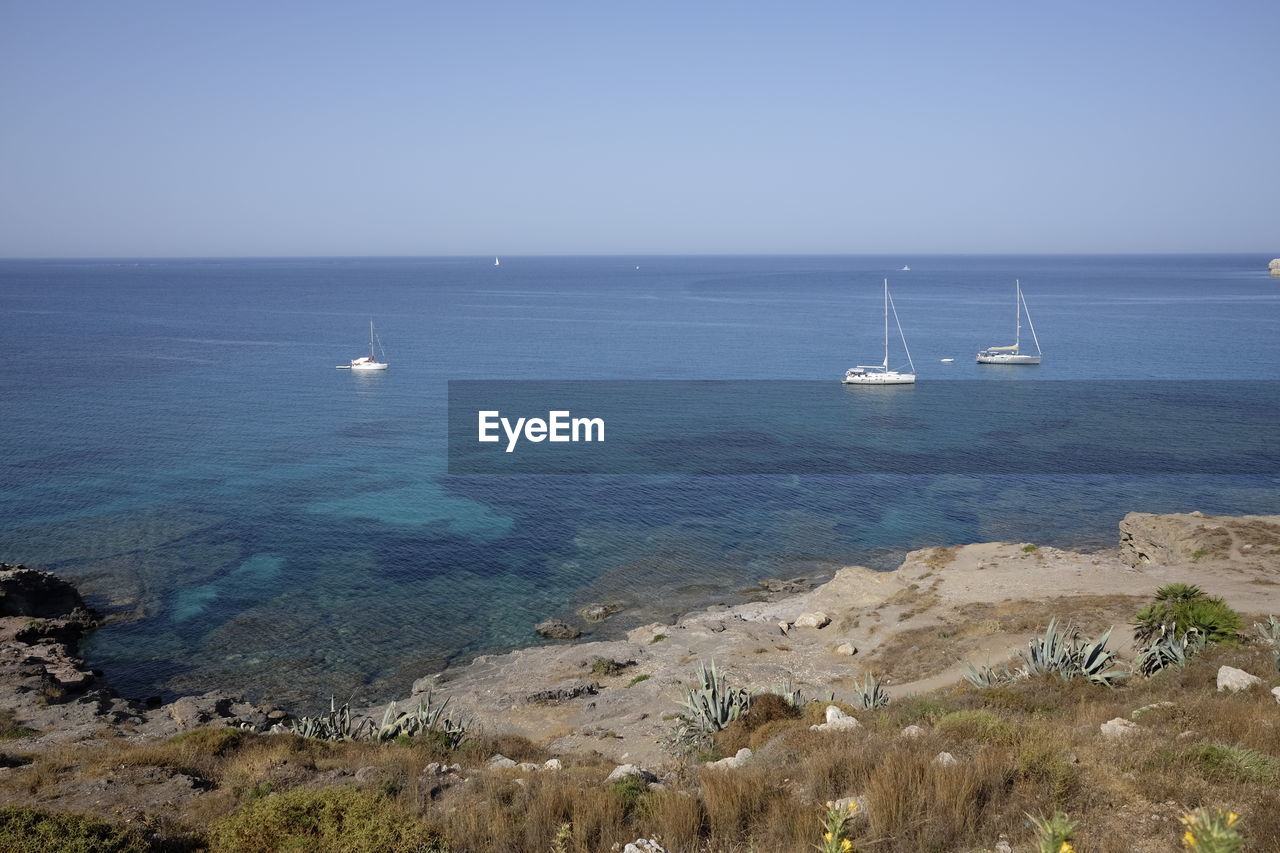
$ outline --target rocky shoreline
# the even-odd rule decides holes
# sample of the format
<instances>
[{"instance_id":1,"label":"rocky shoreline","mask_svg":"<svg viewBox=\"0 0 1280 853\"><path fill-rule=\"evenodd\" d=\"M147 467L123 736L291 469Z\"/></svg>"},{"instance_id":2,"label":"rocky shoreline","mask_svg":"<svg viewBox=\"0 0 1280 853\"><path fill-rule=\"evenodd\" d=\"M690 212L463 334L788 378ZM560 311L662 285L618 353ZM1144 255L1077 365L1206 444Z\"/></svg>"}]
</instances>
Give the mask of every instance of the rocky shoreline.
<instances>
[{"instance_id":1,"label":"rocky shoreline","mask_svg":"<svg viewBox=\"0 0 1280 853\"><path fill-rule=\"evenodd\" d=\"M1003 661L1068 599L1099 628L1124 622L1138 598L1164 582L1191 579L1211 586L1247 614L1280 611L1280 516L1209 517L1199 513L1160 515L1131 513L1121 522L1119 549L1090 555L1021 543L983 543L914 550L893 573L849 565L815 588L788 581L766 582L768 600L707 608L668 623L654 623L630 630L625 639L545 645L475 659L467 665L420 678L399 705L412 705L431 693L486 732L522 734L558 755L586 751L658 767L669 761L670 721L700 661L714 661L740 684L761 691L786 685L812 698L851 690L865 673L875 673L897 696L919 693L959 680L966 664ZM285 709L214 691L165 703L124 699L78 656L78 640L98 623L71 584L49 573L0 563L0 694L14 719L31 733L10 742L9 748L28 750L107 737L161 738L202 726L233 726L262 732L291 718ZM381 716L382 705L364 710L368 716Z\"/></svg>"},{"instance_id":2,"label":"rocky shoreline","mask_svg":"<svg viewBox=\"0 0 1280 853\"><path fill-rule=\"evenodd\" d=\"M133 738L164 737L204 725L228 725L263 731L288 718L286 711L271 705L252 705L240 697L213 692L180 698L164 705L157 698L142 702L120 697L100 670L90 669L79 655L79 641L99 624L98 615L88 608L74 585L54 574L0 562L0 708L6 709L32 735L18 739L24 749L93 740L101 737L104 729Z\"/></svg>"}]
</instances>

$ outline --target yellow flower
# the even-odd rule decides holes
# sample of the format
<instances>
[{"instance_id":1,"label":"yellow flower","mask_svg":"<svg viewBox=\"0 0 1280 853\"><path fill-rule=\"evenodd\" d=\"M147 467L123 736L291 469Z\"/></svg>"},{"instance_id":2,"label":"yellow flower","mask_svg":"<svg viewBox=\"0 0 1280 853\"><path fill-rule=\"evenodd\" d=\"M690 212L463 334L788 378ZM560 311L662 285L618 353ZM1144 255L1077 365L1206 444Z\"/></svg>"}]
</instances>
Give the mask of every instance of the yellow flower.
<instances>
[{"instance_id":1,"label":"yellow flower","mask_svg":"<svg viewBox=\"0 0 1280 853\"><path fill-rule=\"evenodd\" d=\"M832 832L826 832L823 837L824 841L830 843L832 839Z\"/></svg>"},{"instance_id":2,"label":"yellow flower","mask_svg":"<svg viewBox=\"0 0 1280 853\"><path fill-rule=\"evenodd\" d=\"M852 853L853 849L853 846L851 841L847 839L842 839L840 847L841 853Z\"/></svg>"},{"instance_id":3,"label":"yellow flower","mask_svg":"<svg viewBox=\"0 0 1280 853\"><path fill-rule=\"evenodd\" d=\"M1183 841L1185 846L1194 849L1197 845L1197 841L1194 835L1190 831L1184 832Z\"/></svg>"},{"instance_id":4,"label":"yellow flower","mask_svg":"<svg viewBox=\"0 0 1280 853\"><path fill-rule=\"evenodd\" d=\"M851 801L848 805L848 811L851 813L856 812L859 808L859 804L855 801Z\"/></svg>"},{"instance_id":5,"label":"yellow flower","mask_svg":"<svg viewBox=\"0 0 1280 853\"><path fill-rule=\"evenodd\" d=\"M1229 812L1227 819L1227 826L1230 827L1234 826L1239 819L1239 815L1233 812Z\"/></svg>"},{"instance_id":6,"label":"yellow flower","mask_svg":"<svg viewBox=\"0 0 1280 853\"><path fill-rule=\"evenodd\" d=\"M1074 849L1072 845L1068 841L1064 841L1059 849L1058 853L1074 853Z\"/></svg>"}]
</instances>

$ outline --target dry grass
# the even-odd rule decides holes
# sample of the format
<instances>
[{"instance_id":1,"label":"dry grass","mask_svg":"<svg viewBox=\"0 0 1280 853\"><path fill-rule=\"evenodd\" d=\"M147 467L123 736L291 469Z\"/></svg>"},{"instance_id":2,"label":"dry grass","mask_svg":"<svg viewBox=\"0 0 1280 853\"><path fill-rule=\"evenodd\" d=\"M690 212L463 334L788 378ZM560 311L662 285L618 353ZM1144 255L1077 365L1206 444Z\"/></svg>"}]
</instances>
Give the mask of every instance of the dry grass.
<instances>
[{"instance_id":1,"label":"dry grass","mask_svg":"<svg viewBox=\"0 0 1280 853\"><path fill-rule=\"evenodd\" d=\"M898 684L928 677L944 671L971 655L993 636L1002 634L1017 637L1043 631L1047 613L1071 612L1074 623L1084 634L1095 635L1114 625L1121 634L1137 610L1147 600L1139 596L1108 595L1050 599L1046 602L1010 601L991 604L974 604L939 614L937 624L902 630L868 657L867 666L878 672L890 673Z\"/></svg>"}]
</instances>

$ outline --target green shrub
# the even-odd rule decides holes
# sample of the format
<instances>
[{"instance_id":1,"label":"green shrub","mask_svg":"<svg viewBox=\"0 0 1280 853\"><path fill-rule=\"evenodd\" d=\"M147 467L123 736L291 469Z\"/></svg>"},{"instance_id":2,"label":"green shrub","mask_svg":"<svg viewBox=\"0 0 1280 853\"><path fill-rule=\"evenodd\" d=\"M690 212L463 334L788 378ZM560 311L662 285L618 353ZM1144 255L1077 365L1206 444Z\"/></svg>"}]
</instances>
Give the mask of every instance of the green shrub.
<instances>
[{"instance_id":1,"label":"green shrub","mask_svg":"<svg viewBox=\"0 0 1280 853\"><path fill-rule=\"evenodd\" d=\"M177 734L167 741L171 746L179 748L183 751L201 755L222 756L237 749L246 737L243 730L227 727L216 728L212 727L201 727Z\"/></svg>"},{"instance_id":2,"label":"green shrub","mask_svg":"<svg viewBox=\"0 0 1280 853\"><path fill-rule=\"evenodd\" d=\"M629 812L633 810L640 799L648 791L648 784L642 777L628 775L616 780L611 784L611 790L622 802L625 810Z\"/></svg>"},{"instance_id":3,"label":"green shrub","mask_svg":"<svg viewBox=\"0 0 1280 853\"><path fill-rule=\"evenodd\" d=\"M1198 586L1174 582L1159 588L1152 603L1144 607L1135 617L1134 636L1138 644L1147 646L1163 635L1182 637L1193 631L1199 634L1207 644L1220 643L1234 644L1239 641L1244 620L1220 597L1206 595Z\"/></svg>"},{"instance_id":4,"label":"green shrub","mask_svg":"<svg viewBox=\"0 0 1280 853\"><path fill-rule=\"evenodd\" d=\"M441 847L439 833L416 820L387 798L349 788L327 788L318 790L296 789L252 801L233 814L215 823L210 831L210 848L213 853L389 853L416 853Z\"/></svg>"},{"instance_id":5,"label":"green shrub","mask_svg":"<svg viewBox=\"0 0 1280 853\"><path fill-rule=\"evenodd\" d=\"M0 740L20 738L37 733L35 729L19 724L13 711L7 708L0 710Z\"/></svg>"},{"instance_id":6,"label":"green shrub","mask_svg":"<svg viewBox=\"0 0 1280 853\"><path fill-rule=\"evenodd\" d=\"M1202 771L1212 778L1249 783L1275 784L1280 781L1280 760L1264 753L1236 745L1205 744L1197 747L1192 751L1191 756Z\"/></svg>"},{"instance_id":7,"label":"green shrub","mask_svg":"<svg viewBox=\"0 0 1280 853\"><path fill-rule=\"evenodd\" d=\"M89 816L51 813L31 808L2 808L0 812L0 849L10 853L147 853L150 849L146 841L131 831Z\"/></svg>"}]
</instances>

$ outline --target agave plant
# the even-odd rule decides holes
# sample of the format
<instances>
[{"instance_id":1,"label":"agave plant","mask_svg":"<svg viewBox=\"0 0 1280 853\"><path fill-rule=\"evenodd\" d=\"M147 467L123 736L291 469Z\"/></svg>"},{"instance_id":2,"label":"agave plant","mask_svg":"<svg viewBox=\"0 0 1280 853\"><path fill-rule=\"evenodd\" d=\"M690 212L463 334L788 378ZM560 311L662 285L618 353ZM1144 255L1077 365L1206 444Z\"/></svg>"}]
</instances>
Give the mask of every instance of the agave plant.
<instances>
[{"instance_id":1,"label":"agave plant","mask_svg":"<svg viewBox=\"0 0 1280 853\"><path fill-rule=\"evenodd\" d=\"M285 725L284 730L306 738L331 741L348 741L360 739L367 725L371 728L372 724L369 720L354 722L349 705L346 701L342 706L336 706L336 699L331 696L331 707L328 713L313 717L303 716Z\"/></svg>"},{"instance_id":2,"label":"agave plant","mask_svg":"<svg viewBox=\"0 0 1280 853\"><path fill-rule=\"evenodd\" d=\"M805 701L800 690L793 687L789 676L786 681L778 684L772 692L782 698L788 705L797 710L801 710L805 703Z\"/></svg>"},{"instance_id":3,"label":"agave plant","mask_svg":"<svg viewBox=\"0 0 1280 853\"><path fill-rule=\"evenodd\" d=\"M1257 631L1261 640L1271 647L1276 668L1280 671L1280 619L1275 615L1269 615L1267 623L1254 623L1254 627Z\"/></svg>"},{"instance_id":4,"label":"agave plant","mask_svg":"<svg viewBox=\"0 0 1280 853\"><path fill-rule=\"evenodd\" d=\"M461 743L467 733L467 726L462 722L444 716L449 700L433 707L431 694L429 690L425 698L416 708L396 715L396 702L390 703L384 713L381 725L370 729L371 738L382 743L402 736L409 737L421 736L434 740L449 749L454 749Z\"/></svg>"},{"instance_id":5,"label":"agave plant","mask_svg":"<svg viewBox=\"0 0 1280 853\"><path fill-rule=\"evenodd\" d=\"M1259 637L1263 642L1273 646L1280 646L1280 618L1275 615L1269 615L1267 623L1254 623L1253 626L1258 633Z\"/></svg>"},{"instance_id":6,"label":"agave plant","mask_svg":"<svg viewBox=\"0 0 1280 853\"><path fill-rule=\"evenodd\" d=\"M855 703L860 704L862 708L870 710L882 708L888 706L891 701L890 695L884 690L876 677L869 673L864 676L863 682L858 690Z\"/></svg>"},{"instance_id":7,"label":"agave plant","mask_svg":"<svg viewBox=\"0 0 1280 853\"><path fill-rule=\"evenodd\" d=\"M706 729L712 731L721 731L748 710L750 705L750 694L745 688L731 689L718 671L714 660L709 671L703 663L699 664L700 689L690 690L683 705L689 710L693 720Z\"/></svg>"},{"instance_id":8,"label":"agave plant","mask_svg":"<svg viewBox=\"0 0 1280 853\"><path fill-rule=\"evenodd\" d=\"M987 689L1007 685L1019 679L1023 674L1019 672L1012 672L1006 668L997 673L990 665L985 665L979 669L970 664L966 664L967 671L965 677L973 685L981 689Z\"/></svg>"},{"instance_id":9,"label":"agave plant","mask_svg":"<svg viewBox=\"0 0 1280 853\"><path fill-rule=\"evenodd\" d=\"M1117 654L1106 647L1113 629L1108 629L1095 642L1081 639L1078 631L1070 624L1060 631L1056 617L1050 620L1043 636L1032 640L1025 651L1020 653L1023 661L1022 673L1030 677L1054 673L1065 679L1080 677L1096 684L1111 686L1128 674L1116 668Z\"/></svg>"},{"instance_id":10,"label":"agave plant","mask_svg":"<svg viewBox=\"0 0 1280 853\"><path fill-rule=\"evenodd\" d=\"M1159 636L1146 646L1140 648L1134 658L1134 668L1136 672L1149 677L1167 668L1173 667L1181 669L1186 666L1190 659L1207 645L1206 639L1195 629L1191 629L1178 636L1170 626L1164 626Z\"/></svg>"}]
</instances>

